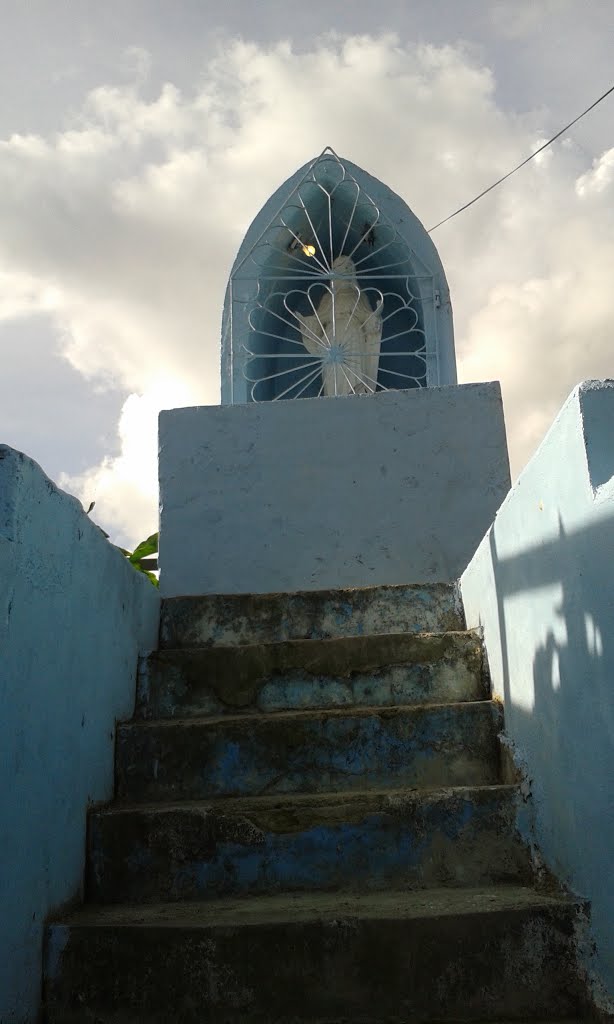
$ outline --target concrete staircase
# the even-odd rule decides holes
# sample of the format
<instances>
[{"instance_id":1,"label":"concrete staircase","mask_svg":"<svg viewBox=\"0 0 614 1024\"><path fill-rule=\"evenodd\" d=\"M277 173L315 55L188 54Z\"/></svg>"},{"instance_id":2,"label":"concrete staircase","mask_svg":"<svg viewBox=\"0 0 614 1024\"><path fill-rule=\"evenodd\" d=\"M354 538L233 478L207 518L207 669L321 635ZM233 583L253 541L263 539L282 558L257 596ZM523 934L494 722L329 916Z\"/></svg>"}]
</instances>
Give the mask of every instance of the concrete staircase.
<instances>
[{"instance_id":1,"label":"concrete staircase","mask_svg":"<svg viewBox=\"0 0 614 1024\"><path fill-rule=\"evenodd\" d=\"M135 719L117 728L116 802L89 815L85 908L49 927L46 954L46 1004L49 1024L190 1024L459 1021L472 1020L553 1020L580 1016L585 1002L575 963L575 938L581 906L553 887L538 886L515 824L521 798L516 786L503 783L500 752L501 708L490 700L479 638L465 631L452 586L434 585L281 595L178 598L164 602L160 648L140 669Z\"/></svg>"}]
</instances>

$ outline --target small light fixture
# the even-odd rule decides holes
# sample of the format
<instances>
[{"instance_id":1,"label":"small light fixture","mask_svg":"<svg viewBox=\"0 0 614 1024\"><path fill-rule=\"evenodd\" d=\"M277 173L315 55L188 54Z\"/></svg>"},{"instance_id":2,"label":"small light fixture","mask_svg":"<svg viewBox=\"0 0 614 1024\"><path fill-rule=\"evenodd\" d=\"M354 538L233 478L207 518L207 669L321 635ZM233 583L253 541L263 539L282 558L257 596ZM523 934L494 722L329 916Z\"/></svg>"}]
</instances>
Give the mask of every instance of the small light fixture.
<instances>
[{"instance_id":1,"label":"small light fixture","mask_svg":"<svg viewBox=\"0 0 614 1024\"><path fill-rule=\"evenodd\" d=\"M309 257L315 256L316 252L316 248L312 243L304 245L302 250L305 255Z\"/></svg>"}]
</instances>

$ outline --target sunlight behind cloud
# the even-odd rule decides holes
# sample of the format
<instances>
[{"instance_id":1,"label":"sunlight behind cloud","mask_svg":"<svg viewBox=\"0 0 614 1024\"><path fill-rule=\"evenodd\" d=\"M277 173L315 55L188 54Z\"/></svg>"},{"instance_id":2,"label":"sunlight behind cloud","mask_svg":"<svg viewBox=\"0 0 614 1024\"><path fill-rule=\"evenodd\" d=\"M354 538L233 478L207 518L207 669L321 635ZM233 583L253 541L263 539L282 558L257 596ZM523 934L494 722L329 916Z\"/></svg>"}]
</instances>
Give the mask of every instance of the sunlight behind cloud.
<instances>
[{"instance_id":1,"label":"sunlight behind cloud","mask_svg":"<svg viewBox=\"0 0 614 1024\"><path fill-rule=\"evenodd\" d=\"M106 457L101 464L76 477L62 476L59 482L60 486L80 496L86 509L93 500L96 504L94 519L113 524L120 536L128 538L131 546L157 530L157 510L155 500L157 493L157 418L161 409L178 407L189 404L190 392L176 381L166 380L151 387L145 395L130 394L124 403L118 427L122 453L115 458Z\"/></svg>"}]
</instances>

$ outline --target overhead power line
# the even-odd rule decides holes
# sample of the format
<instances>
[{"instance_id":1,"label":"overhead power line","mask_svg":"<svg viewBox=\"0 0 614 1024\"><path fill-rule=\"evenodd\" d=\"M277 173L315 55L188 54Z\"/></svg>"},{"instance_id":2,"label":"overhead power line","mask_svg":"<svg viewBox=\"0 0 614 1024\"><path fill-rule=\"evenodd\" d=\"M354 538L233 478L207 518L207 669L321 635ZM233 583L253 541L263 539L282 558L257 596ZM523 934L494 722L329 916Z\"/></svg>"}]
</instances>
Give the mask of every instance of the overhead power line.
<instances>
[{"instance_id":1,"label":"overhead power line","mask_svg":"<svg viewBox=\"0 0 614 1024\"><path fill-rule=\"evenodd\" d=\"M480 199L510 177L548 147L593 109L614 91L614 84L579 115L547 141L516 166L470 201L433 226L427 231L430 233L470 207Z\"/></svg>"}]
</instances>

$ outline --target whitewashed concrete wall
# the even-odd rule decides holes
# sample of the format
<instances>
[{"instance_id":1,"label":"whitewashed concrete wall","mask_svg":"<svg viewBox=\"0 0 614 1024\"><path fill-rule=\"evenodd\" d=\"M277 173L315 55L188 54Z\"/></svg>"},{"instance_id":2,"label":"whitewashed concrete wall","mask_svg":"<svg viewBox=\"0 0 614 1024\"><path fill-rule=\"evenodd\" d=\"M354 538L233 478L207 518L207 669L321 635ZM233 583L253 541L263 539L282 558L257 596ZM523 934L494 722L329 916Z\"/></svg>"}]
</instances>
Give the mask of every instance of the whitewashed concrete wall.
<instances>
[{"instance_id":1,"label":"whitewashed concrete wall","mask_svg":"<svg viewBox=\"0 0 614 1024\"><path fill-rule=\"evenodd\" d=\"M173 410L160 415L161 589L164 596L213 593L271 592L403 583L454 581L460 576L509 487L509 468L499 384L487 383L353 396Z\"/></svg>"},{"instance_id":2,"label":"whitewashed concrete wall","mask_svg":"<svg viewBox=\"0 0 614 1024\"><path fill-rule=\"evenodd\" d=\"M86 811L89 803L112 798L115 721L132 715L138 654L156 646L159 615L159 594L146 578L136 572L83 512L78 501L57 489L32 460L8 447L0 446L0 1021L4 1024L28 1024L38 1019L43 931L46 916L80 894L84 867Z\"/></svg>"},{"instance_id":3,"label":"whitewashed concrete wall","mask_svg":"<svg viewBox=\"0 0 614 1024\"><path fill-rule=\"evenodd\" d=\"M614 993L614 381L582 383L571 395L539 449L508 496L460 582L468 627L483 626L494 692L504 698L506 730L532 784L535 839L549 867L577 893L592 900L592 923L598 951L593 963L597 999Z\"/></svg>"}]
</instances>

